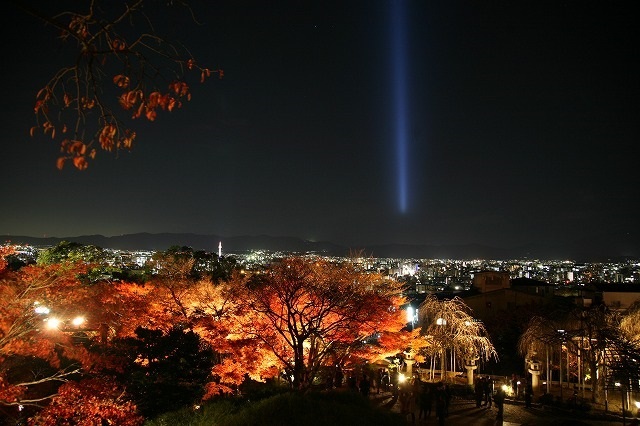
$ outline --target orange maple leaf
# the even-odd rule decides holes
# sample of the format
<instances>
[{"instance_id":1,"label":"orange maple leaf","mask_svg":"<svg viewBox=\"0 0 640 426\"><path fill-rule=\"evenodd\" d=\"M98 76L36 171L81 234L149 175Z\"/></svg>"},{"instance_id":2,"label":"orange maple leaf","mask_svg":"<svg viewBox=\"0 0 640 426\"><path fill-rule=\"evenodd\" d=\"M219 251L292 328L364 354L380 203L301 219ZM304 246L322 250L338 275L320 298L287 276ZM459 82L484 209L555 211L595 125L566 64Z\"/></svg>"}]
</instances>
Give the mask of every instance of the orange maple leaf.
<instances>
[{"instance_id":1,"label":"orange maple leaf","mask_svg":"<svg viewBox=\"0 0 640 426\"><path fill-rule=\"evenodd\" d=\"M80 156L78 157L74 157L73 159L73 163L75 167L79 170L85 170L88 166L88 164L84 156Z\"/></svg>"},{"instance_id":2,"label":"orange maple leaf","mask_svg":"<svg viewBox=\"0 0 640 426\"><path fill-rule=\"evenodd\" d=\"M129 86L130 82L130 78L124 75L120 74L116 75L113 79L114 83L120 88L126 88Z\"/></svg>"}]
</instances>

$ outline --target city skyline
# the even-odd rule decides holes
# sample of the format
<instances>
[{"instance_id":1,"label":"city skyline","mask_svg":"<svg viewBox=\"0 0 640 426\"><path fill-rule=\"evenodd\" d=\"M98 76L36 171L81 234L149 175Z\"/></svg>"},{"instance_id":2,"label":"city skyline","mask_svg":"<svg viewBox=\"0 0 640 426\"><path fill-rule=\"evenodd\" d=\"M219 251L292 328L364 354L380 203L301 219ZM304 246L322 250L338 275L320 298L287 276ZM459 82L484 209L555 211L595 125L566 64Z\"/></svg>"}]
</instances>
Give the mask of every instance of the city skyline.
<instances>
[{"instance_id":1,"label":"city skyline","mask_svg":"<svg viewBox=\"0 0 640 426\"><path fill-rule=\"evenodd\" d=\"M479 244L503 249L528 245L610 247L613 255L640 256L637 220L639 178L635 170L639 139L637 33L628 5L596 7L538 3L534 5L401 2L266 3L238 4L232 2L193 5L201 25L176 26L176 35L203 65L226 70L224 79L193 86L193 99L177 112L162 114L155 123L137 122L139 136L132 151L113 156L102 152L85 172L55 169L58 146L45 139L29 138L35 94L63 61L55 33L10 4L4 29L8 61L1 71L7 93L3 100L3 145L1 234L62 237L99 234L109 236L141 232L290 236L354 247L387 244L438 245ZM404 114L394 115L394 77L403 80L407 96ZM404 38L395 38L390 6L404 8ZM406 157L399 158L397 117L406 118ZM406 67L397 71L397 43L406 49Z\"/></svg>"},{"instance_id":2,"label":"city skyline","mask_svg":"<svg viewBox=\"0 0 640 426\"><path fill-rule=\"evenodd\" d=\"M162 251L172 247L182 247L214 253L224 246L224 253L236 254L263 251L296 254L314 254L326 256L380 258L429 259L447 259L459 261L482 260L507 260L520 259L552 261L603 262L634 261L639 258L627 252L617 252L613 249L620 244L620 240L610 239L609 244L595 248L588 244L559 246L545 245L529 245L506 248L499 248L475 244L463 245L429 245L387 244L363 246L344 246L328 241L311 241L293 237L282 237L262 235L256 236L223 236L217 235L162 233L156 234L143 233L113 236L93 235L43 238L13 235L0 235L0 243L15 245L24 244L35 247L47 247L54 246L64 241L116 250L145 250Z\"/></svg>"}]
</instances>

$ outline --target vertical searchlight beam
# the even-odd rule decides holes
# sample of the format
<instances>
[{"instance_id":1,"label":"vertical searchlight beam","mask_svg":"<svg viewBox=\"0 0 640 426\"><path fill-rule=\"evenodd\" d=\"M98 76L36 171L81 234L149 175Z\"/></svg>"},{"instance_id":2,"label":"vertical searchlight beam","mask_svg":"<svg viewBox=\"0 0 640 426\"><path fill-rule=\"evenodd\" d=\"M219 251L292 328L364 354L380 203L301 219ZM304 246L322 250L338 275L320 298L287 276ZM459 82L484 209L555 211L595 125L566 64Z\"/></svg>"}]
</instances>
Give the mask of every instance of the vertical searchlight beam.
<instances>
[{"instance_id":1,"label":"vertical searchlight beam","mask_svg":"<svg viewBox=\"0 0 640 426\"><path fill-rule=\"evenodd\" d=\"M393 111L392 116L394 121L393 132L395 141L397 192L399 212L406 213L408 206L408 130L409 126L408 117L407 80L407 26L406 9L407 3L403 0L393 0L391 4L391 46L392 52L391 56L392 100Z\"/></svg>"}]
</instances>

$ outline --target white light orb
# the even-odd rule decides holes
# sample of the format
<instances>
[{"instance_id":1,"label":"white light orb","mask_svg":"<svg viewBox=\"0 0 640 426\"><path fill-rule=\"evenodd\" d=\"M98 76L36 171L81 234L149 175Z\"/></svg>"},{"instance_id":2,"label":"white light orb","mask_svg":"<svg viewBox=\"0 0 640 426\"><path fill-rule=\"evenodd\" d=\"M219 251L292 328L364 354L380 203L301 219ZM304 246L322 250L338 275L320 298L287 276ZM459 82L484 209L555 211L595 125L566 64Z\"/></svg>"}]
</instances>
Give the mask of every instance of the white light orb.
<instances>
[{"instance_id":1,"label":"white light orb","mask_svg":"<svg viewBox=\"0 0 640 426\"><path fill-rule=\"evenodd\" d=\"M60 325L61 321L59 319L55 318L48 318L46 321L46 327L49 329L58 329Z\"/></svg>"}]
</instances>

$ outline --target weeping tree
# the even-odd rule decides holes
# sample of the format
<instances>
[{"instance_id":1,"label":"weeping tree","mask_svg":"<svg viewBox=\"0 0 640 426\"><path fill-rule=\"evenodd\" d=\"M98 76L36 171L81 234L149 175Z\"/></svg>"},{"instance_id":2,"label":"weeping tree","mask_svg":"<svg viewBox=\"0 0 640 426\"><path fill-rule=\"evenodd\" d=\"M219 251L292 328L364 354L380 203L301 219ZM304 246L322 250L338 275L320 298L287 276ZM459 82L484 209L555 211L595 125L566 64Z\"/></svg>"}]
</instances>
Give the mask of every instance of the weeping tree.
<instances>
[{"instance_id":1,"label":"weeping tree","mask_svg":"<svg viewBox=\"0 0 640 426\"><path fill-rule=\"evenodd\" d=\"M618 381L626 383L629 389L640 393L640 372L638 368L638 360L640 360L640 300L633 303L621 317L618 329L619 333L616 340L616 345L613 351L610 351L608 359L608 372L610 381Z\"/></svg>"},{"instance_id":2,"label":"weeping tree","mask_svg":"<svg viewBox=\"0 0 640 426\"><path fill-rule=\"evenodd\" d=\"M584 307L577 307L569 312L557 313L550 317L532 317L525 331L521 336L518 345L519 352L524 356L550 348L565 347L569 356L573 356L582 373L579 379L584 380L588 371L592 388L591 398L593 402L600 402L601 394L607 376L619 370L625 370L627 355L633 352L633 346L625 336L621 329L620 317L618 313L610 310L603 304ZM626 323L630 334L635 330L631 317ZM609 370L605 375L604 366Z\"/></svg>"},{"instance_id":3,"label":"weeping tree","mask_svg":"<svg viewBox=\"0 0 640 426\"><path fill-rule=\"evenodd\" d=\"M620 330L624 337L628 340L630 344L640 347L640 299L630 306L622 317L620 323Z\"/></svg>"},{"instance_id":4,"label":"weeping tree","mask_svg":"<svg viewBox=\"0 0 640 426\"><path fill-rule=\"evenodd\" d=\"M549 361L549 348L554 348L561 347L565 338L566 326L563 316L554 315L550 318L539 316L532 317L524 331L521 335L518 342L518 352L526 359L532 358L536 353L547 353L546 368L548 374L551 368ZM560 352L558 359L561 360L562 352Z\"/></svg>"},{"instance_id":5,"label":"weeping tree","mask_svg":"<svg viewBox=\"0 0 640 426\"><path fill-rule=\"evenodd\" d=\"M420 352L434 360L439 358L443 379L446 375L447 365L447 356L452 357L451 368L455 370L455 359L479 360L487 361L492 358L497 360L497 353L490 339L483 323L473 318L471 309L458 297L440 300L434 296L430 296L419 306L419 322L421 329L420 333L424 348Z\"/></svg>"}]
</instances>

